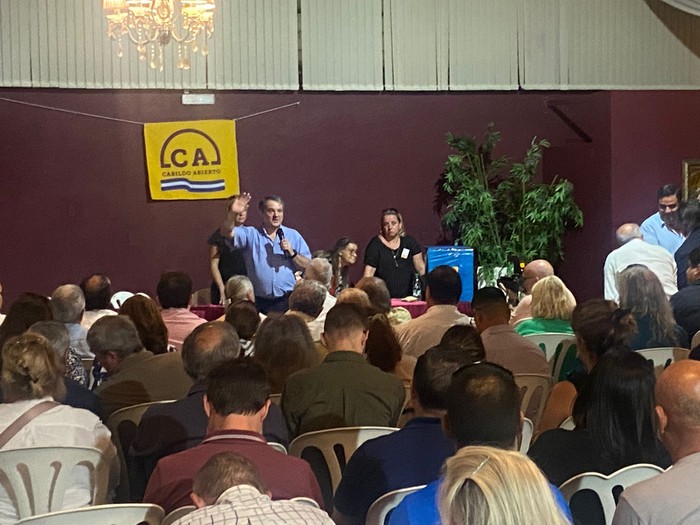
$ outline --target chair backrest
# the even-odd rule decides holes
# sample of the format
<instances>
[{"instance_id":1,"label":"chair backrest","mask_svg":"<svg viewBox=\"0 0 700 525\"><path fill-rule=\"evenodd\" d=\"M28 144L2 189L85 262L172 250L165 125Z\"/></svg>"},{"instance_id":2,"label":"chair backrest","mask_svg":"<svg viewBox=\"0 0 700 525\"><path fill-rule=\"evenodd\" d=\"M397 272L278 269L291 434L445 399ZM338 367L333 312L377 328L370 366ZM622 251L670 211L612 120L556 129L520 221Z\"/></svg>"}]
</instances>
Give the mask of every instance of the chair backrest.
<instances>
[{"instance_id":1,"label":"chair backrest","mask_svg":"<svg viewBox=\"0 0 700 525\"><path fill-rule=\"evenodd\" d=\"M320 505L316 501L311 498L302 496L298 496L298 497L291 498L290 502L291 501L301 503L320 509Z\"/></svg>"},{"instance_id":2,"label":"chair backrest","mask_svg":"<svg viewBox=\"0 0 700 525\"><path fill-rule=\"evenodd\" d=\"M203 288L197 290L192 294L191 299L191 304L196 306L201 305L207 305L211 304L211 288Z\"/></svg>"},{"instance_id":3,"label":"chair backrest","mask_svg":"<svg viewBox=\"0 0 700 525\"><path fill-rule=\"evenodd\" d=\"M531 444L534 432L534 426L531 420L527 418L524 418L523 425L520 438L520 442L517 448L521 453L525 454L528 452L530 444Z\"/></svg>"},{"instance_id":4,"label":"chair backrest","mask_svg":"<svg viewBox=\"0 0 700 525\"><path fill-rule=\"evenodd\" d=\"M533 334L524 336L542 348L550 365L551 374L555 382L562 379L562 371L568 372L564 366L566 362L570 367L576 357L576 339L574 335L558 333L542 333L540 334Z\"/></svg>"},{"instance_id":5,"label":"chair backrest","mask_svg":"<svg viewBox=\"0 0 700 525\"><path fill-rule=\"evenodd\" d=\"M532 420L535 431L538 427L551 386L552 380L550 376L534 374L515 374L514 377L521 394L521 409L525 416Z\"/></svg>"},{"instance_id":6,"label":"chair backrest","mask_svg":"<svg viewBox=\"0 0 700 525\"><path fill-rule=\"evenodd\" d=\"M170 525L179 519L189 514L198 508L194 505L186 505L173 510L164 517L160 525Z\"/></svg>"},{"instance_id":7,"label":"chair backrest","mask_svg":"<svg viewBox=\"0 0 700 525\"><path fill-rule=\"evenodd\" d=\"M559 428L567 430L574 430L576 427L573 417L574 416L568 416L559 426Z\"/></svg>"},{"instance_id":8,"label":"chair backrest","mask_svg":"<svg viewBox=\"0 0 700 525\"><path fill-rule=\"evenodd\" d=\"M398 506L405 497L425 487L427 485L421 485L399 489L387 493L375 500L370 507L366 516L365 525L384 525L388 515L394 508Z\"/></svg>"},{"instance_id":9,"label":"chair backrest","mask_svg":"<svg viewBox=\"0 0 700 525\"><path fill-rule=\"evenodd\" d=\"M110 304L114 309L118 310L125 301L134 295L132 292L126 291L120 291L113 294L110 300Z\"/></svg>"},{"instance_id":10,"label":"chair backrest","mask_svg":"<svg viewBox=\"0 0 700 525\"><path fill-rule=\"evenodd\" d=\"M16 525L79 525L83 524L108 525L135 525L145 523L149 525L161 525L165 511L160 506L151 504L114 504L112 505L102 505L55 512L32 517L20 520Z\"/></svg>"},{"instance_id":11,"label":"chair backrest","mask_svg":"<svg viewBox=\"0 0 700 525\"><path fill-rule=\"evenodd\" d=\"M285 446L280 443L274 442L268 442L268 445L275 449L276 450L284 454L287 454L287 450Z\"/></svg>"},{"instance_id":12,"label":"chair backrest","mask_svg":"<svg viewBox=\"0 0 700 525\"><path fill-rule=\"evenodd\" d=\"M688 358L690 350L676 347L657 347L637 350L638 353L653 363L655 374L658 377L664 369L668 367L671 363Z\"/></svg>"},{"instance_id":13,"label":"chair backrest","mask_svg":"<svg viewBox=\"0 0 700 525\"><path fill-rule=\"evenodd\" d=\"M663 472L663 468L650 464L636 464L621 469L609 475L592 472L583 473L573 477L560 486L560 490L566 501L570 503L575 494L583 490L591 490L595 492L600 500L607 525L611 525L619 495L624 489L634 484L651 478Z\"/></svg>"},{"instance_id":14,"label":"chair backrest","mask_svg":"<svg viewBox=\"0 0 700 525\"><path fill-rule=\"evenodd\" d=\"M331 429L305 433L294 439L289 445L289 454L301 458L304 450L310 447L320 451L330 472L332 489L334 493L340 481L345 465L357 448L363 443L368 440L395 432L399 428L365 426L367 427L351 427Z\"/></svg>"},{"instance_id":15,"label":"chair backrest","mask_svg":"<svg viewBox=\"0 0 700 525\"><path fill-rule=\"evenodd\" d=\"M115 501L125 502L129 501L129 480L126 459L131 443L135 437L136 431L142 417L149 407L156 404L170 403L175 400L167 400L139 404L117 410L111 414L106 423L112 434L112 440L117 448L117 452L120 464L120 480Z\"/></svg>"},{"instance_id":16,"label":"chair backrest","mask_svg":"<svg viewBox=\"0 0 700 525\"><path fill-rule=\"evenodd\" d=\"M270 394L269 398L272 403L278 405L276 406L280 406L281 402L281 395L283 394Z\"/></svg>"},{"instance_id":17,"label":"chair backrest","mask_svg":"<svg viewBox=\"0 0 700 525\"><path fill-rule=\"evenodd\" d=\"M0 470L6 477L15 495L18 515L20 519L61 509L65 493L73 477L73 469L79 465L86 467L90 473L91 501L94 505L106 502L107 483L109 472L101 451L95 448L79 447L39 447L0 451Z\"/></svg>"}]
</instances>

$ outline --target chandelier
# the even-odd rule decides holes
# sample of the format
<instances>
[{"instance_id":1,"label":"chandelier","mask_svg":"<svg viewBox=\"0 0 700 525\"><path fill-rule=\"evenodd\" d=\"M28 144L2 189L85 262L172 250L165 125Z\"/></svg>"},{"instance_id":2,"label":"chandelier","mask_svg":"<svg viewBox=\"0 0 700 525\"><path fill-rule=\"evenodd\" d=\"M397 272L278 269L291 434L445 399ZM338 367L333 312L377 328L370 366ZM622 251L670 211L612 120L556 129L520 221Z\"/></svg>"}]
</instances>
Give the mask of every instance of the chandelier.
<instances>
[{"instance_id":1,"label":"chandelier","mask_svg":"<svg viewBox=\"0 0 700 525\"><path fill-rule=\"evenodd\" d=\"M109 23L108 36L117 43L117 56L121 58L123 54L123 41L125 36L136 45L139 59L148 60L149 66L153 69L163 70L163 49L172 41L176 41L178 54L177 67L185 70L190 68L189 52L200 52L205 57L208 53L208 38L213 34L214 28L213 18L215 7L215 0L103 0L103 8Z\"/></svg>"}]
</instances>

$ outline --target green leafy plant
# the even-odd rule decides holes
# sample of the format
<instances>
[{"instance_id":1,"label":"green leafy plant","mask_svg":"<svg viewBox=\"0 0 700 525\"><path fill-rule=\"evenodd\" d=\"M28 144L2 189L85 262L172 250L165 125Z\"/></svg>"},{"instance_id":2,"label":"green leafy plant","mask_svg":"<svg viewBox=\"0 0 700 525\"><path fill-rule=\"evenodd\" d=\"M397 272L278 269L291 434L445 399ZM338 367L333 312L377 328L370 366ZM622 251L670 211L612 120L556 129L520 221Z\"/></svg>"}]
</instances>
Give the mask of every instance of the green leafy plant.
<instances>
[{"instance_id":1,"label":"green leafy plant","mask_svg":"<svg viewBox=\"0 0 700 525\"><path fill-rule=\"evenodd\" d=\"M502 136L490 126L481 143L477 138L448 134L447 141L454 151L447 159L444 170L436 185L438 192L434 207L439 214L443 211L442 222L452 241L477 249L479 264L485 275L492 275L495 268L507 266L511 257L516 256L524 260L543 258L554 263L563 259L563 236L567 229L582 227L583 215L573 198L573 186L569 181L555 178L550 184L534 182L543 151L550 144L545 140L533 139L522 163L512 163L504 156L494 158L493 153Z\"/></svg>"}]
</instances>

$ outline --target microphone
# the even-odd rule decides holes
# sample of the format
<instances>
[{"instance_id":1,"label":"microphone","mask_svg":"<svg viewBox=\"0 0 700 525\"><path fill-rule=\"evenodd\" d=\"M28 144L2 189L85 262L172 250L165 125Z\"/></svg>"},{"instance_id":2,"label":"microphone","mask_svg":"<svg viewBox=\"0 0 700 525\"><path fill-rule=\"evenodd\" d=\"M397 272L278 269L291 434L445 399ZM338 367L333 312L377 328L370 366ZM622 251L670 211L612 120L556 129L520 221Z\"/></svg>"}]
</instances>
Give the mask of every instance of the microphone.
<instances>
[{"instance_id":1,"label":"microphone","mask_svg":"<svg viewBox=\"0 0 700 525\"><path fill-rule=\"evenodd\" d=\"M280 226L277 231L277 235L279 239L281 244L285 237L284 233L282 228ZM292 258L292 254L287 251L288 250L283 250L287 258Z\"/></svg>"}]
</instances>

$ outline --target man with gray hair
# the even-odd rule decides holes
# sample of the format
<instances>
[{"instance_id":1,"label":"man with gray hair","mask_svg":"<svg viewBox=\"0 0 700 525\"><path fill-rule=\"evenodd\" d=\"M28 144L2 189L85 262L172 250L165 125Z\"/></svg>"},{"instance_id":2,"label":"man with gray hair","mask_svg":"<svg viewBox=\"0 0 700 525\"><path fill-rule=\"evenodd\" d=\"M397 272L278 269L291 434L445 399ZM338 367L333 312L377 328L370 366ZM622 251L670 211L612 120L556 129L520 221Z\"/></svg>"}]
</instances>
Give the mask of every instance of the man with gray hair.
<instances>
[{"instance_id":1,"label":"man with gray hair","mask_svg":"<svg viewBox=\"0 0 700 525\"><path fill-rule=\"evenodd\" d=\"M302 280L297 282L289 298L289 309L286 313L290 315L295 315L301 318L307 324L313 340L317 344L321 339L322 325L319 325L316 321L322 310L325 301L327 290L320 282L313 280Z\"/></svg>"},{"instance_id":2,"label":"man with gray hair","mask_svg":"<svg viewBox=\"0 0 700 525\"><path fill-rule=\"evenodd\" d=\"M620 226L615 233L619 247L611 252L607 257L604 266L604 297L609 300L619 301L619 293L617 287L617 277L624 269L633 264L644 265L659 278L666 294L669 298L678 291L676 283L677 279L676 263L673 256L665 248L644 242L640 227L633 223L627 223Z\"/></svg>"},{"instance_id":3,"label":"man with gray hair","mask_svg":"<svg viewBox=\"0 0 700 525\"><path fill-rule=\"evenodd\" d=\"M326 288L326 296L324 301L323 308L316 320L316 324L321 332L328 311L336 304L336 299L329 291L331 285L333 272L330 262L324 258L317 257L312 259L305 271L305 279L317 281L321 283Z\"/></svg>"},{"instance_id":4,"label":"man with gray hair","mask_svg":"<svg viewBox=\"0 0 700 525\"><path fill-rule=\"evenodd\" d=\"M108 372L109 378L94 391L103 406L105 418L119 409L143 403L179 399L187 395L189 389L192 385L192 379L185 373L180 352L173 352L157 355L144 349L135 326L128 316L119 315L103 317L97 320L88 332L87 341L94 352L96 361Z\"/></svg>"},{"instance_id":5,"label":"man with gray hair","mask_svg":"<svg viewBox=\"0 0 700 525\"><path fill-rule=\"evenodd\" d=\"M86 341L86 330L80 325L85 308L85 298L83 293L79 286L71 284L66 284L55 289L51 295L51 299L50 306L52 311L53 319L64 324L68 330L70 341L70 345L81 358L92 358L94 355Z\"/></svg>"}]
</instances>

